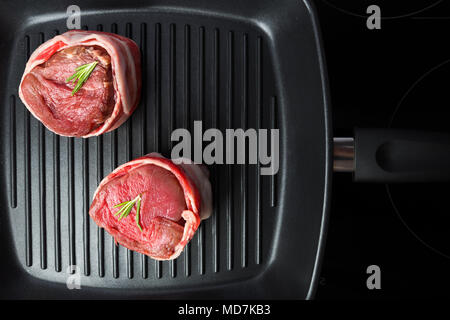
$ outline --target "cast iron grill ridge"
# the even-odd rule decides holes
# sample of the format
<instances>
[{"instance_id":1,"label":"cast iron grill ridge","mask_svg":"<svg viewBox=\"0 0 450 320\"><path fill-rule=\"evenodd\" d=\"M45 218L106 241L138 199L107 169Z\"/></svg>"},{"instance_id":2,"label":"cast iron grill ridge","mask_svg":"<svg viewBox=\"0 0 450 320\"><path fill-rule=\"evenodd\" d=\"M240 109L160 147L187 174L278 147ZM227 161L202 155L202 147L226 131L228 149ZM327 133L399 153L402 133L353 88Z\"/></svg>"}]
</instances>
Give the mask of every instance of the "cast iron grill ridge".
<instances>
[{"instance_id":1,"label":"cast iron grill ridge","mask_svg":"<svg viewBox=\"0 0 450 320\"><path fill-rule=\"evenodd\" d=\"M117 33L131 38L139 45L142 58L142 94L140 104L130 119L118 129L102 136L85 139L61 137L50 132L29 114L14 91L10 96L10 205L12 213L25 215L12 221L24 223L24 250L19 252L19 258L29 270L45 270L48 275L39 277L50 279L56 274L63 275L73 265L78 267L83 275L90 278L137 279L189 279L207 274L221 273L237 269L247 270L234 277L249 277L262 266L268 253L271 234L264 231L263 220L276 210L276 177L259 175L261 165L214 165L209 167L213 189L214 210L211 218L203 222L192 240L178 259L167 262L155 261L115 244L113 239L90 220L88 210L95 188L106 175L120 164L153 151L169 156L172 145L170 134L176 128L186 128L193 132L193 120L203 120L203 129L218 128L223 132L228 128L277 128L277 102L273 77L265 50L264 37L260 33L213 27L213 25L161 21L152 23L146 22L93 24L82 28ZM26 61L39 44L59 33L58 29L42 31L31 30L23 38L24 56ZM23 174L17 169L22 158ZM25 60L18 70L23 71ZM130 287L143 286L130 283ZM57 276L61 282L64 276Z\"/></svg>"}]
</instances>

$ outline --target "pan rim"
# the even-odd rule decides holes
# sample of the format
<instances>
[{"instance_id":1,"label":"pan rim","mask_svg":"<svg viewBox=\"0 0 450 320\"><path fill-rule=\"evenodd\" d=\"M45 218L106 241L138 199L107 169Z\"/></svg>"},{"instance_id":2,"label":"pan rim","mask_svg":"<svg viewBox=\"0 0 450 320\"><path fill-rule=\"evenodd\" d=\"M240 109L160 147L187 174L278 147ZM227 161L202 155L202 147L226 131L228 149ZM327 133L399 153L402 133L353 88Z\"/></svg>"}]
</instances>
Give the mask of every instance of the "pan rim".
<instances>
[{"instance_id":1,"label":"pan rim","mask_svg":"<svg viewBox=\"0 0 450 320\"><path fill-rule=\"evenodd\" d=\"M332 141L333 137L332 122L329 91L329 80L327 74L327 68L325 56L323 49L323 41L321 35L321 31L316 8L313 2L309 0L299 0L304 3L309 13L314 32L314 36L316 44L320 70L320 74L322 85L322 90L325 121L325 144L326 148L325 175L325 185L322 215L318 244L312 276L309 288L307 293L306 300L314 299L317 290L323 259L325 249L329 218L329 214L331 201L332 169Z\"/></svg>"}]
</instances>

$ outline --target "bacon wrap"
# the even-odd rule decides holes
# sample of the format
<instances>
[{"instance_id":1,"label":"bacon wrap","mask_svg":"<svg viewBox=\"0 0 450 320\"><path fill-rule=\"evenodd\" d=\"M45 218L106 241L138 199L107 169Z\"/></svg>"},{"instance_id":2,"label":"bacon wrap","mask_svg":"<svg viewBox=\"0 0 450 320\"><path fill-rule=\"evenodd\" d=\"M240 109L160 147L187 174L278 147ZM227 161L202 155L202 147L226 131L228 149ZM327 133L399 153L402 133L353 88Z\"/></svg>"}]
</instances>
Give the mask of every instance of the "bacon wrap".
<instances>
[{"instance_id":1,"label":"bacon wrap","mask_svg":"<svg viewBox=\"0 0 450 320\"><path fill-rule=\"evenodd\" d=\"M169 260L177 258L194 235L202 219L208 218L212 210L212 194L208 170L202 165L191 164L188 159L182 159L183 163L177 164L157 153L152 153L124 164L117 168L102 180L95 193L89 212L92 219L114 237L115 241L129 249L147 255L156 260ZM129 190L129 186L118 180L132 170L138 169L146 165L153 165L165 169L174 175L184 194L185 210L180 210L184 225L178 224L174 221L157 216L152 218L150 223L140 231L134 223L136 211L134 207L131 212L132 216L123 219L130 219L130 226L119 225L124 221L117 221L117 217L112 218L116 209L108 207L104 195L110 183L119 184L122 189ZM144 190L133 190L132 194L138 194ZM173 233L180 237L174 242ZM148 214L141 209L140 216Z\"/></svg>"},{"instance_id":2,"label":"bacon wrap","mask_svg":"<svg viewBox=\"0 0 450 320\"><path fill-rule=\"evenodd\" d=\"M100 135L118 128L131 115L138 105L141 89L141 83L140 52L138 47L134 41L125 37L105 32L95 31L72 30L63 34L56 36L39 46L32 54L27 63L19 88L19 95L22 101L30 112L46 126L49 125L39 117L24 97L23 92L22 84L24 77L36 67L44 63L52 57L55 53L67 48L77 46L97 46L106 50L110 57L115 95L115 102L113 110L110 116L102 125L85 135L80 136L84 138ZM60 134L64 136L71 136L66 134Z\"/></svg>"}]
</instances>

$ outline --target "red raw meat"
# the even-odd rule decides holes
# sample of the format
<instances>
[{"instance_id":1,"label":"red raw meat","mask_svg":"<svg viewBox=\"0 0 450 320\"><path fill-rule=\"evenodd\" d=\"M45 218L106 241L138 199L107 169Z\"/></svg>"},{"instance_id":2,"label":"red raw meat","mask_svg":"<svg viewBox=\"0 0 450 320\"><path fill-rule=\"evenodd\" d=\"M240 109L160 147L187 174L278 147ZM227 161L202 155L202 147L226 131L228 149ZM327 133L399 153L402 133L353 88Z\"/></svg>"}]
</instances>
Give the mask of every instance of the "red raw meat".
<instances>
[{"instance_id":1,"label":"red raw meat","mask_svg":"<svg viewBox=\"0 0 450 320\"><path fill-rule=\"evenodd\" d=\"M141 86L140 52L135 42L130 39L114 34L104 32L92 31L73 30L57 36L38 47L31 56L26 66L19 88L19 96L30 112L50 130L62 136L88 137L102 134L115 129L125 122L135 109L139 101ZM88 79L75 95L71 95L75 83L65 81L74 73L77 67L95 61L99 61Z\"/></svg>"},{"instance_id":2,"label":"red raw meat","mask_svg":"<svg viewBox=\"0 0 450 320\"><path fill-rule=\"evenodd\" d=\"M201 221L209 217L212 210L212 196L208 170L202 165L184 163L176 164L156 153L152 153L119 166L102 181L96 191L89 211L90 215L97 225L103 228L114 237L115 241L129 249L145 254L157 260L168 260L178 257L187 243L191 240ZM136 204L129 215L120 220L114 215L120 209L113 207L120 203L135 199L139 194L141 198L139 221L142 232L136 222Z\"/></svg>"}]
</instances>

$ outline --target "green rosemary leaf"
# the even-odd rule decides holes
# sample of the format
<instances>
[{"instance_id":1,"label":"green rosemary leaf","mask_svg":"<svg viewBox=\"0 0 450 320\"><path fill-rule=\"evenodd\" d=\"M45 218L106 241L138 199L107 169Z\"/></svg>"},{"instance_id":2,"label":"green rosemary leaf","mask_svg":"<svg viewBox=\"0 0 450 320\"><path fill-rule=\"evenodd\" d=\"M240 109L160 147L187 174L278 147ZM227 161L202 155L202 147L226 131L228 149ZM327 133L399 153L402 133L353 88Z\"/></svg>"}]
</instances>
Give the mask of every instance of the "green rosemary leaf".
<instances>
[{"instance_id":1,"label":"green rosemary leaf","mask_svg":"<svg viewBox=\"0 0 450 320\"><path fill-rule=\"evenodd\" d=\"M67 77L66 82L73 81L71 82L75 82L77 79L77 82L71 94L73 96L82 87L89 77L98 63L98 61L94 61L94 62L83 65L80 66L76 68L74 74L68 78Z\"/></svg>"},{"instance_id":2,"label":"green rosemary leaf","mask_svg":"<svg viewBox=\"0 0 450 320\"><path fill-rule=\"evenodd\" d=\"M128 201L124 201L126 202L123 202L114 206L114 208L116 208L124 205L130 202Z\"/></svg>"},{"instance_id":3,"label":"green rosemary leaf","mask_svg":"<svg viewBox=\"0 0 450 320\"><path fill-rule=\"evenodd\" d=\"M116 216L123 212L124 209L126 209L126 206L123 207L115 213L115 217Z\"/></svg>"},{"instance_id":4,"label":"green rosemary leaf","mask_svg":"<svg viewBox=\"0 0 450 320\"><path fill-rule=\"evenodd\" d=\"M123 218L127 216L128 216L128 215L131 211L133 207L135 202L133 201L130 202L130 203L124 206L124 209L122 213L119 218L119 221Z\"/></svg>"},{"instance_id":5,"label":"green rosemary leaf","mask_svg":"<svg viewBox=\"0 0 450 320\"><path fill-rule=\"evenodd\" d=\"M68 82L72 80L72 82L75 81L75 78L78 77L79 73L77 72L75 72L72 76L66 79L66 82Z\"/></svg>"},{"instance_id":6,"label":"green rosemary leaf","mask_svg":"<svg viewBox=\"0 0 450 320\"><path fill-rule=\"evenodd\" d=\"M141 226L140 225L139 221L140 221L139 215L140 213L141 200L140 197L137 203L136 216L135 220L136 219L137 226L138 226L141 232L143 231Z\"/></svg>"}]
</instances>

